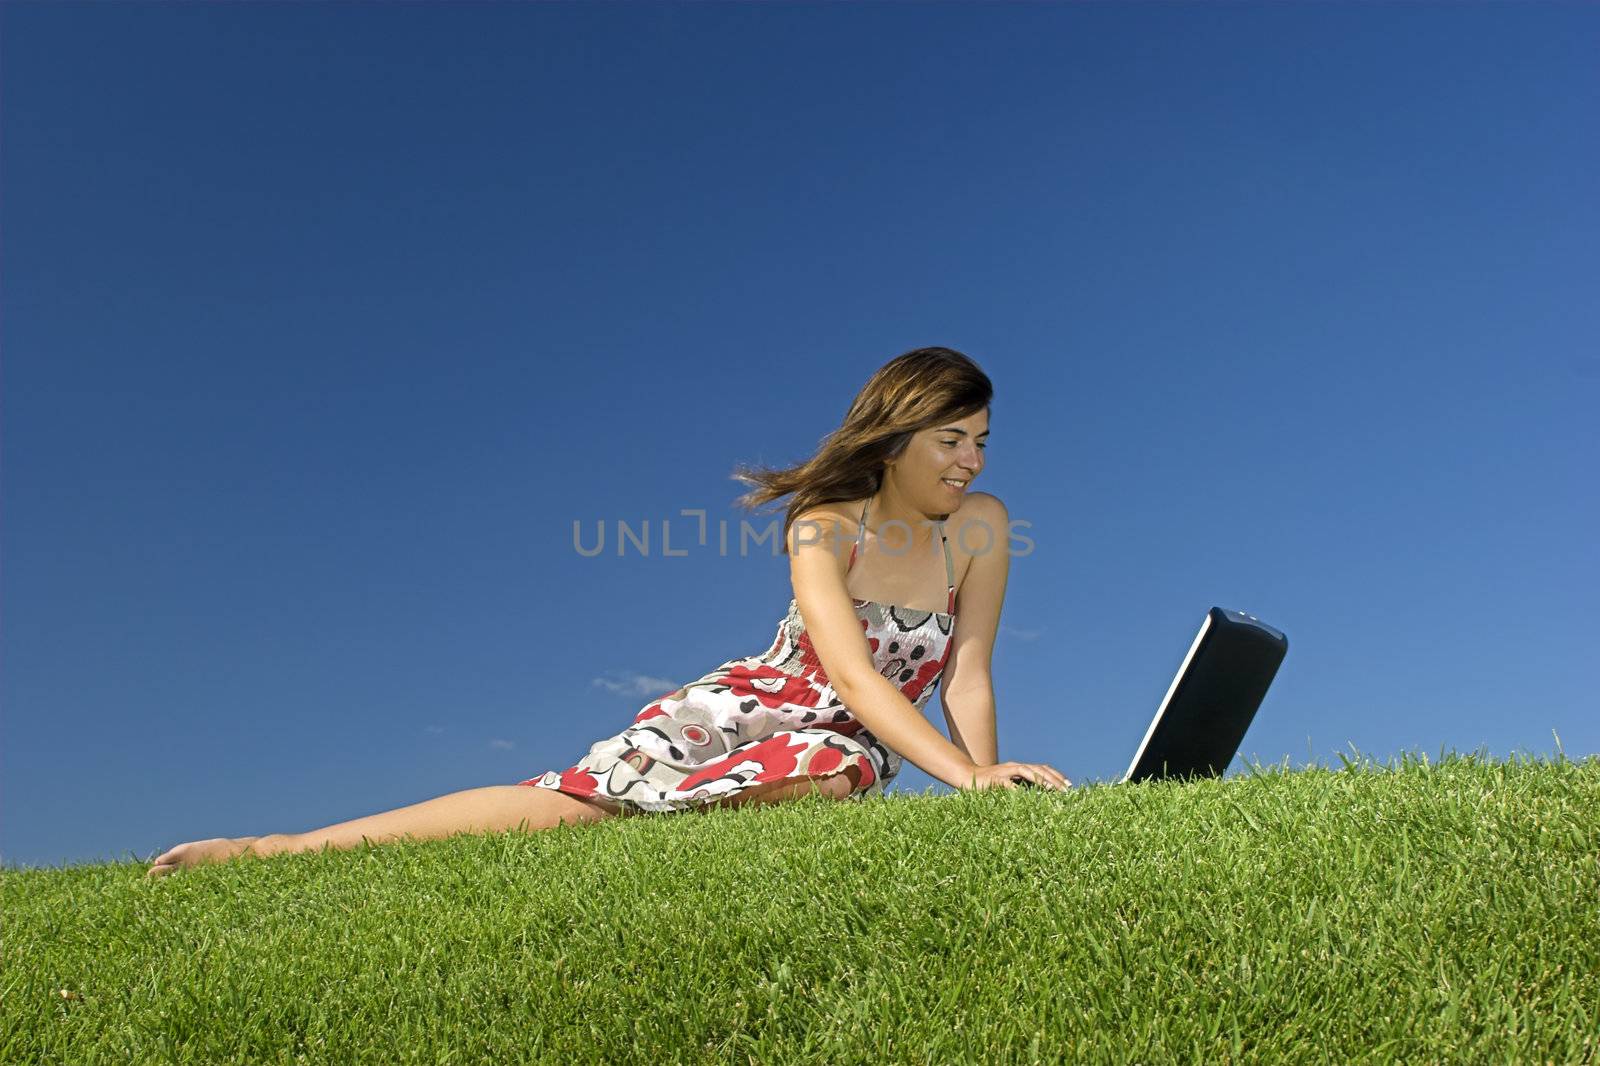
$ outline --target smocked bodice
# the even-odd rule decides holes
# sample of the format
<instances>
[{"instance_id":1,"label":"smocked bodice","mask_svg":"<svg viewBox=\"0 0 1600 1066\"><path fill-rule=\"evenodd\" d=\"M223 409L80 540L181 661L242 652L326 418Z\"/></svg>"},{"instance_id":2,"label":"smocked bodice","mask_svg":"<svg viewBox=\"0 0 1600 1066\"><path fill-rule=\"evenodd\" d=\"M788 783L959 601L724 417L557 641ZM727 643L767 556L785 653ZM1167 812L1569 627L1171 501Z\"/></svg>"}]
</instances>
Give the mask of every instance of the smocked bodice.
<instances>
[{"instance_id":1,"label":"smocked bodice","mask_svg":"<svg viewBox=\"0 0 1600 1066\"><path fill-rule=\"evenodd\" d=\"M913 610L894 605L858 600L853 602L877 672L891 681L920 710L937 688L948 654L954 623L954 614ZM810 640L796 600L791 599L786 615L779 623L775 641L762 660L777 669L833 688Z\"/></svg>"}]
</instances>

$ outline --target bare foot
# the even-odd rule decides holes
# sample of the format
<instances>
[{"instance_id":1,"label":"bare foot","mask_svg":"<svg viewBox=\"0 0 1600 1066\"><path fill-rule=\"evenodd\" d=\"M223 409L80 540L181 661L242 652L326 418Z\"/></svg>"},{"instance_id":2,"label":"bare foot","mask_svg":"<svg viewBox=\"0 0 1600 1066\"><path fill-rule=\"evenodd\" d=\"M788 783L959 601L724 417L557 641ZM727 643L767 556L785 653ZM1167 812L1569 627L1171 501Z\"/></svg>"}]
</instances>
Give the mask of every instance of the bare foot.
<instances>
[{"instance_id":1,"label":"bare foot","mask_svg":"<svg viewBox=\"0 0 1600 1066\"><path fill-rule=\"evenodd\" d=\"M161 877L187 866L229 861L244 853L259 836L248 836L237 838L214 838L177 845L156 857L147 873L146 877Z\"/></svg>"}]
</instances>

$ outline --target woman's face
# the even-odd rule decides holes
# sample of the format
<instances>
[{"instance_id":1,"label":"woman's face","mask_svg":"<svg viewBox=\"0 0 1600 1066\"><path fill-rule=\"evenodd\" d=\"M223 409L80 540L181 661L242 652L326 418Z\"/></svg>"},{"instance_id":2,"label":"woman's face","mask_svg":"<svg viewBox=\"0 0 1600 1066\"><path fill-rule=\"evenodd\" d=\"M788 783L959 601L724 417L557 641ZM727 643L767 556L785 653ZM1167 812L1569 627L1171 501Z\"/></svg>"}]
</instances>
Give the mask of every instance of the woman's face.
<instances>
[{"instance_id":1,"label":"woman's face","mask_svg":"<svg viewBox=\"0 0 1600 1066\"><path fill-rule=\"evenodd\" d=\"M893 481L896 491L910 505L928 514L948 514L958 509L972 481L984 467L984 450L988 433L989 411L985 409L963 419L944 421L915 433L902 454L888 463L887 477ZM962 482L959 488L951 481Z\"/></svg>"}]
</instances>

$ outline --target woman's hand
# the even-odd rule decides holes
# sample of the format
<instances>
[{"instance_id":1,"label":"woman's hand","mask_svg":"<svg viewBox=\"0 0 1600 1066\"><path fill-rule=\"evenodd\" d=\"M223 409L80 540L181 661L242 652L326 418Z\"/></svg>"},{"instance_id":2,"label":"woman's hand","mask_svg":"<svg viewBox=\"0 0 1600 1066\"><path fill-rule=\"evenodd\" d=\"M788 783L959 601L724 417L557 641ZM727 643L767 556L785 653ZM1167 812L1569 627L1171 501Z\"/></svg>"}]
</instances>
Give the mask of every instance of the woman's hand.
<instances>
[{"instance_id":1,"label":"woman's hand","mask_svg":"<svg viewBox=\"0 0 1600 1066\"><path fill-rule=\"evenodd\" d=\"M996 764L977 767L971 782L960 787L962 791L996 788L1012 789L1024 786L1043 787L1059 790L1069 790L1072 786L1071 781L1054 768L1047 765L1016 762L1004 762Z\"/></svg>"},{"instance_id":2,"label":"woman's hand","mask_svg":"<svg viewBox=\"0 0 1600 1066\"><path fill-rule=\"evenodd\" d=\"M156 857L147 871L146 877L163 877L181 868L210 863L227 862L248 852L252 843L261 838L252 836L237 838L214 838L177 845Z\"/></svg>"}]
</instances>

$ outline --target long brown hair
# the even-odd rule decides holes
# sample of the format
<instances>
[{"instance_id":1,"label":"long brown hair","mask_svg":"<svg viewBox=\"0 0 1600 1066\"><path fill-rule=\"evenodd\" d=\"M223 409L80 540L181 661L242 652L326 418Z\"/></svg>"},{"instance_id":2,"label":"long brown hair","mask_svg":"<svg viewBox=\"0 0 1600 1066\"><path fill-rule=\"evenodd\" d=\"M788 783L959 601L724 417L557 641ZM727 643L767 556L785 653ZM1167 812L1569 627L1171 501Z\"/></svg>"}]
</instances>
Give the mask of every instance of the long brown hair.
<instances>
[{"instance_id":1,"label":"long brown hair","mask_svg":"<svg viewBox=\"0 0 1600 1066\"><path fill-rule=\"evenodd\" d=\"M783 552L788 553L789 529L798 515L818 505L873 496L881 488L885 461L900 456L916 432L939 423L964 418L990 406L993 392L990 379L970 357L947 347L924 347L905 352L879 368L856 395L839 427L822 438L817 451L808 460L784 469L737 467L732 478L756 487L734 501L749 510L793 493L784 515Z\"/></svg>"}]
</instances>

